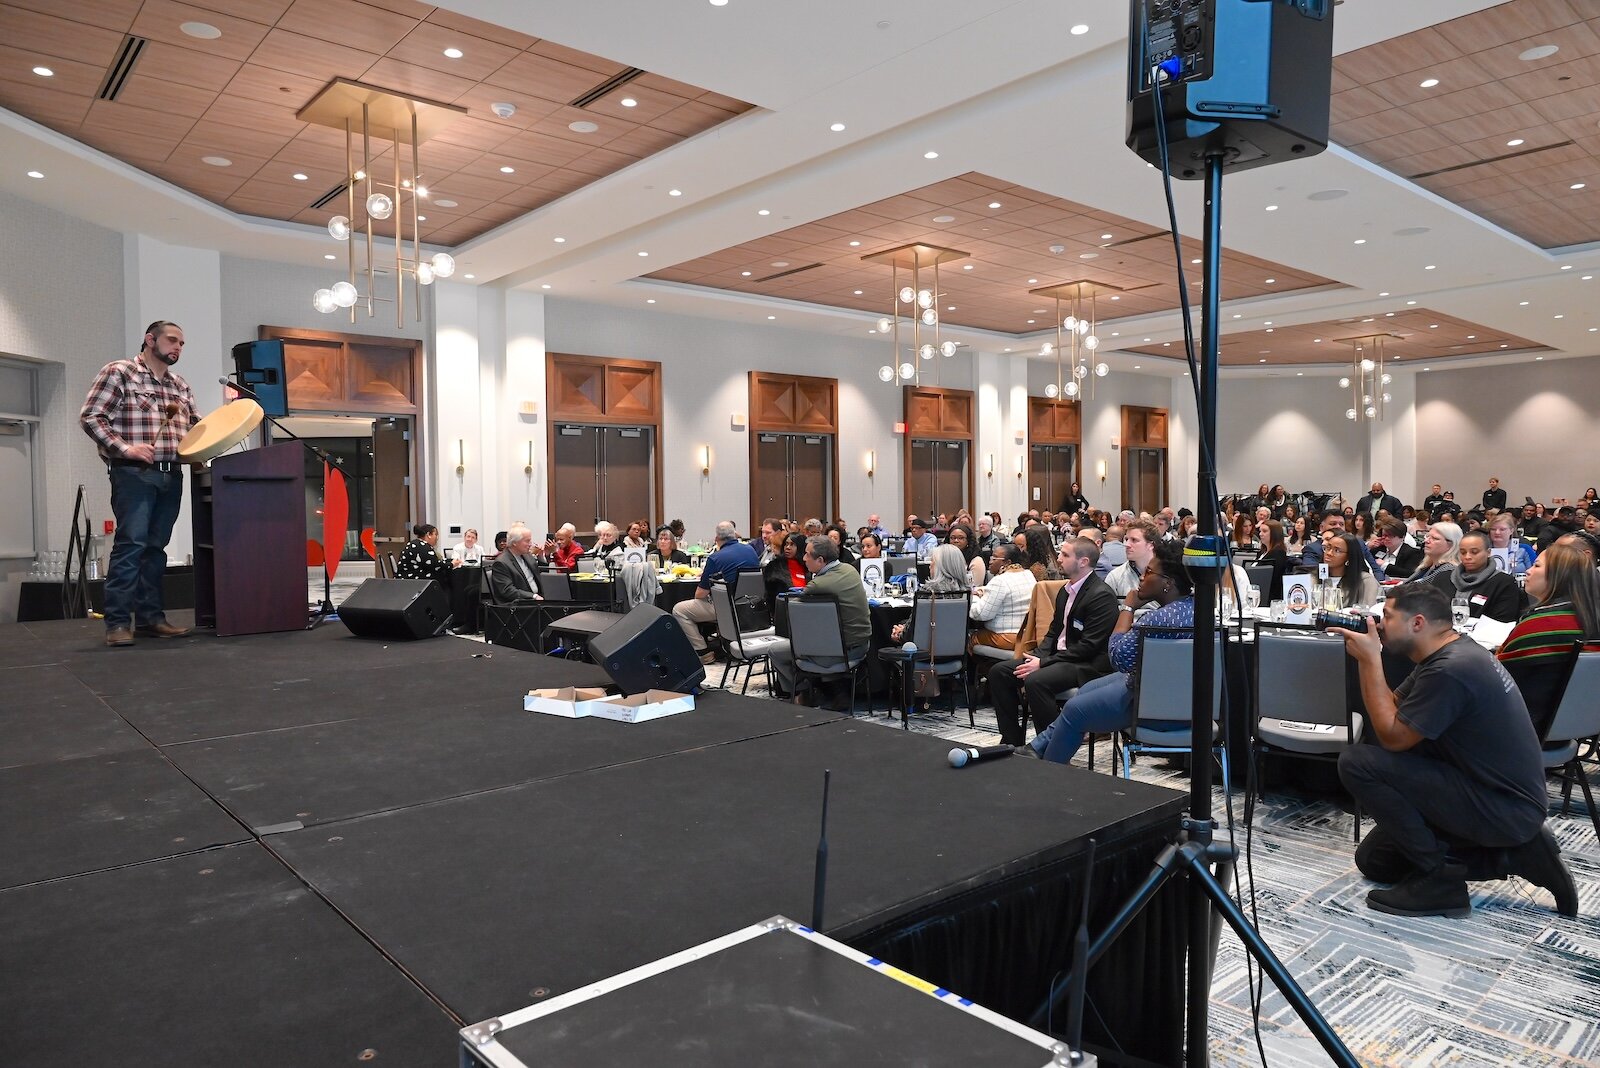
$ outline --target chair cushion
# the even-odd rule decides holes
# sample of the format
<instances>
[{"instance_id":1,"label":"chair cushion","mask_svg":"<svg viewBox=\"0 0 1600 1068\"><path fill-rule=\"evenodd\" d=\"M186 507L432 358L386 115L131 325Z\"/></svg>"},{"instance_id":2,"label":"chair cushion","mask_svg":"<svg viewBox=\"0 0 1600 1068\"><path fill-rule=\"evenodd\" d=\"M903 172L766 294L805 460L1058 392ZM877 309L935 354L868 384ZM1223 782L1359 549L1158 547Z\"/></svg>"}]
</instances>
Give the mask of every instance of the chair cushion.
<instances>
[{"instance_id":1,"label":"chair cushion","mask_svg":"<svg viewBox=\"0 0 1600 1068\"><path fill-rule=\"evenodd\" d=\"M1004 649L992 646L982 645L973 646L972 652L975 657L981 657L997 661L1005 661L1014 659L1014 651L1010 649Z\"/></svg>"},{"instance_id":2,"label":"chair cushion","mask_svg":"<svg viewBox=\"0 0 1600 1068\"><path fill-rule=\"evenodd\" d=\"M1186 726L1168 730L1159 728L1152 723L1140 723L1135 726L1133 733L1134 740L1138 745L1153 747L1170 747L1176 749L1190 749L1192 730Z\"/></svg>"},{"instance_id":3,"label":"chair cushion","mask_svg":"<svg viewBox=\"0 0 1600 1068\"><path fill-rule=\"evenodd\" d=\"M1258 723L1257 734L1261 741L1274 748L1309 755L1329 755L1341 752L1347 745L1345 728L1341 725L1312 724L1283 719L1264 718ZM1361 740L1365 719L1358 715L1353 718L1351 732L1356 742Z\"/></svg>"},{"instance_id":4,"label":"chair cushion","mask_svg":"<svg viewBox=\"0 0 1600 1068\"><path fill-rule=\"evenodd\" d=\"M1541 753L1544 767L1549 768L1560 767L1570 762L1577 756L1579 743L1575 741L1571 741L1552 749L1543 749Z\"/></svg>"},{"instance_id":5,"label":"chair cushion","mask_svg":"<svg viewBox=\"0 0 1600 1068\"><path fill-rule=\"evenodd\" d=\"M744 635L739 646L746 657L753 658L769 655L773 648L788 645L788 639L769 634L759 636Z\"/></svg>"},{"instance_id":6,"label":"chair cushion","mask_svg":"<svg viewBox=\"0 0 1600 1068\"><path fill-rule=\"evenodd\" d=\"M775 635L775 628L771 627L767 628L740 632L740 637L743 641L748 642L754 639L769 637Z\"/></svg>"}]
</instances>

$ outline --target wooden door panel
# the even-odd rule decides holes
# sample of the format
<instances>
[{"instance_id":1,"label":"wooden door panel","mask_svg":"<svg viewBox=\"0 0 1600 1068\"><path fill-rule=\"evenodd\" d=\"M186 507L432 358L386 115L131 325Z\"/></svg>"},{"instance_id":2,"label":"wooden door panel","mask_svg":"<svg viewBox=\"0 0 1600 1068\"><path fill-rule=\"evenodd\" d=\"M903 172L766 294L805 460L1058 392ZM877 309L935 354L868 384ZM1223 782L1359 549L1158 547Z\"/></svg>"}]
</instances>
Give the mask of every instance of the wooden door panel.
<instances>
[{"instance_id":1,"label":"wooden door panel","mask_svg":"<svg viewBox=\"0 0 1600 1068\"><path fill-rule=\"evenodd\" d=\"M791 436L791 461L790 476L791 498L795 519L819 518L826 524L832 521L830 485L832 464L830 439L819 435L805 436Z\"/></svg>"},{"instance_id":2,"label":"wooden door panel","mask_svg":"<svg viewBox=\"0 0 1600 1068\"><path fill-rule=\"evenodd\" d=\"M627 524L638 518L647 517L654 526L656 513L651 489L653 481L652 474L653 434L649 429L608 427L599 429L598 434L602 442L599 487L599 511L602 516L625 530Z\"/></svg>"},{"instance_id":3,"label":"wooden door panel","mask_svg":"<svg viewBox=\"0 0 1600 1068\"><path fill-rule=\"evenodd\" d=\"M599 464L598 428L587 426L563 426L554 427L551 467L551 526L557 526L570 521L580 533L588 531L601 516L596 474Z\"/></svg>"},{"instance_id":4,"label":"wooden door panel","mask_svg":"<svg viewBox=\"0 0 1600 1068\"><path fill-rule=\"evenodd\" d=\"M759 530L760 519L764 517L786 517L790 515L790 505L788 471L788 446L785 434L756 434L753 468L753 484L758 490L752 502L751 530Z\"/></svg>"},{"instance_id":5,"label":"wooden door panel","mask_svg":"<svg viewBox=\"0 0 1600 1068\"><path fill-rule=\"evenodd\" d=\"M941 442L935 443L936 470L933 497L934 514L954 515L957 510L966 505L968 446L966 442Z\"/></svg>"}]
</instances>

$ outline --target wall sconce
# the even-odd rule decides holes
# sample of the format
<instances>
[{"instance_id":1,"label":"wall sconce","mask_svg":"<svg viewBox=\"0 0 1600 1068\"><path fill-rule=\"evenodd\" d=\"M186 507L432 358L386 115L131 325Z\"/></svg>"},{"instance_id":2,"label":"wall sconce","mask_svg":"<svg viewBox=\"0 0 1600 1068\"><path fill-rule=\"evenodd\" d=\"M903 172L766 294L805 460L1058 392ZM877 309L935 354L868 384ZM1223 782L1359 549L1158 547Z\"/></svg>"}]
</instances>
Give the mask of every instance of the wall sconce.
<instances>
[{"instance_id":1,"label":"wall sconce","mask_svg":"<svg viewBox=\"0 0 1600 1068\"><path fill-rule=\"evenodd\" d=\"M867 477L872 478L875 476L876 462L876 453L874 449L869 449L866 454L865 460Z\"/></svg>"},{"instance_id":2,"label":"wall sconce","mask_svg":"<svg viewBox=\"0 0 1600 1068\"><path fill-rule=\"evenodd\" d=\"M986 477L993 478L995 473L995 458L993 452L987 454L987 458Z\"/></svg>"},{"instance_id":3,"label":"wall sconce","mask_svg":"<svg viewBox=\"0 0 1600 1068\"><path fill-rule=\"evenodd\" d=\"M702 476L709 476L711 467L711 447L707 444L700 446L699 452L699 458Z\"/></svg>"},{"instance_id":4,"label":"wall sconce","mask_svg":"<svg viewBox=\"0 0 1600 1068\"><path fill-rule=\"evenodd\" d=\"M531 476L533 473L534 441L530 438L527 442L527 458L524 470L525 475Z\"/></svg>"},{"instance_id":5,"label":"wall sconce","mask_svg":"<svg viewBox=\"0 0 1600 1068\"><path fill-rule=\"evenodd\" d=\"M1017 468L1016 477L1020 480L1025 479L1024 462L1024 458L1019 455L1017 459Z\"/></svg>"},{"instance_id":6,"label":"wall sconce","mask_svg":"<svg viewBox=\"0 0 1600 1068\"><path fill-rule=\"evenodd\" d=\"M465 471L464 450L464 439L458 439L458 443L456 473L461 476Z\"/></svg>"},{"instance_id":7,"label":"wall sconce","mask_svg":"<svg viewBox=\"0 0 1600 1068\"><path fill-rule=\"evenodd\" d=\"M1102 458L1096 461L1096 475L1103 484L1108 476L1108 463L1106 459Z\"/></svg>"}]
</instances>

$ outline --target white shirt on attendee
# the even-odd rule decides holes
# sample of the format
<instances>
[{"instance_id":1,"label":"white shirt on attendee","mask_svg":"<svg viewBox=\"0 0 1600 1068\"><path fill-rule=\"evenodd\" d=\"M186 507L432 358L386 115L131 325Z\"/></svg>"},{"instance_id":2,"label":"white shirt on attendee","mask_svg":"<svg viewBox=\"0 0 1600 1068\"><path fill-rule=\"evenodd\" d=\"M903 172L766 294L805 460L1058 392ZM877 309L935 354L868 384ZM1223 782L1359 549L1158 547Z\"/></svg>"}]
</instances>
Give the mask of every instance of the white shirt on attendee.
<instances>
[{"instance_id":1,"label":"white shirt on attendee","mask_svg":"<svg viewBox=\"0 0 1600 1068\"><path fill-rule=\"evenodd\" d=\"M450 554L453 561L457 561L463 564L474 565L481 565L484 554L483 543L476 543L469 547L464 541L451 548Z\"/></svg>"}]
</instances>

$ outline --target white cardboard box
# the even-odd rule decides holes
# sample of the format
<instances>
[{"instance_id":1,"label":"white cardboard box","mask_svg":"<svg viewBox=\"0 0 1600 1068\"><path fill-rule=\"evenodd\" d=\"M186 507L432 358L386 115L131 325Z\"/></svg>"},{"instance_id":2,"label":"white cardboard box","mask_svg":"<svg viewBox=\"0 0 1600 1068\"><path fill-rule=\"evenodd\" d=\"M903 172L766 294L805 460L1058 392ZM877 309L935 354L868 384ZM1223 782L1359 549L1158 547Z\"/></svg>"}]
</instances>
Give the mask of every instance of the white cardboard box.
<instances>
[{"instance_id":1,"label":"white cardboard box","mask_svg":"<svg viewBox=\"0 0 1600 1068\"><path fill-rule=\"evenodd\" d=\"M693 710L695 706L694 695L670 691L652 690L642 694L614 696L605 701L595 703L588 714L596 717L618 720L624 722L640 722Z\"/></svg>"},{"instance_id":2,"label":"white cardboard box","mask_svg":"<svg viewBox=\"0 0 1600 1068\"><path fill-rule=\"evenodd\" d=\"M537 689L529 691L524 700L524 710L569 718L582 718L591 715L593 707L607 702L608 696L604 688L586 688L564 687L560 688Z\"/></svg>"}]
</instances>

